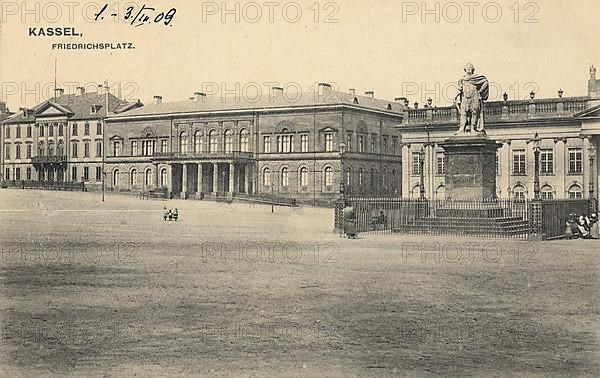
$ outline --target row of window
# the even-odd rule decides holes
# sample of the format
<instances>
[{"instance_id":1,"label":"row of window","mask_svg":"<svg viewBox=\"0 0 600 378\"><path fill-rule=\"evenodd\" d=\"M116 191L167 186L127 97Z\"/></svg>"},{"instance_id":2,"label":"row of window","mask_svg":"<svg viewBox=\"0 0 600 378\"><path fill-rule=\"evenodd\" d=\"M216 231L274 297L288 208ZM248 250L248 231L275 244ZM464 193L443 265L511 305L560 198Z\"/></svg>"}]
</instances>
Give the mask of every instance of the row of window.
<instances>
[{"instance_id":1,"label":"row of window","mask_svg":"<svg viewBox=\"0 0 600 378\"><path fill-rule=\"evenodd\" d=\"M309 185L309 169L303 166L298 172L298 183L300 187L305 187ZM323 178L323 182L324 186L333 186L333 179L334 171L332 167L328 166L322 170ZM279 185L285 187L289 186L289 177L290 173L289 168L284 167L278 172L279 178ZM267 167L263 169L263 186L268 187L274 185L273 174L270 168ZM365 173L362 167L357 170L356 180L359 187L364 188L364 182L363 178ZM345 183L349 188L352 184L352 179L353 173L351 168L346 168L344 173L345 179ZM388 186L388 172L386 168L384 168L381 177L381 184L385 190ZM371 170L369 174L370 181L368 185L374 186L377 179L375 170ZM397 185L397 180L396 171L394 168L391 173L392 177L392 186Z\"/></svg>"},{"instance_id":2,"label":"row of window","mask_svg":"<svg viewBox=\"0 0 600 378\"><path fill-rule=\"evenodd\" d=\"M389 137L385 135L381 137L381 142L378 141L378 136L375 134L370 135L370 139L367 135L361 134L357 134L356 141L356 152L368 153L377 153L377 145L380 144L380 153L385 154L398 155L399 149L398 137L392 137L391 147L389 141ZM354 136L352 132L348 132L346 138L346 151L354 151ZM367 138L369 142L367 149Z\"/></svg>"},{"instance_id":3,"label":"row of window","mask_svg":"<svg viewBox=\"0 0 600 378\"><path fill-rule=\"evenodd\" d=\"M55 131L58 136L64 136L64 123L40 123L38 126L38 136L43 137L47 135L52 138L55 134ZM90 135L90 122L84 122L83 135ZM96 135L102 135L102 122L96 122ZM78 136L78 123L72 123L72 136ZM11 138L11 125L5 125L5 138ZM21 138L21 125L15 125L15 138ZM32 138L32 125L26 125L26 138Z\"/></svg>"},{"instance_id":4,"label":"row of window","mask_svg":"<svg viewBox=\"0 0 600 378\"><path fill-rule=\"evenodd\" d=\"M63 181L64 177L64 172L61 170L39 170L37 173L37 180L44 181L48 181L52 182L56 180L59 181ZM31 166L26 168L26 174L24 178L21 175L21 167L14 167L14 179L11 175L11 170L8 166L5 170L5 179L8 180L31 180L33 179ZM80 179L86 182L90 181L90 167L84 165L83 169L83 173ZM78 172L78 167L74 165L71 169L71 181L79 181ZM95 180L99 183L102 179L102 172L100 166L95 166Z\"/></svg>"},{"instance_id":5,"label":"row of window","mask_svg":"<svg viewBox=\"0 0 600 378\"><path fill-rule=\"evenodd\" d=\"M56 145L51 140L46 147L44 142L40 142L38 145L37 156L63 156L65 152L63 143L60 140ZM79 158L79 142L72 142L71 157L75 158ZM90 157L90 148L91 144L88 140L83 143L83 157ZM14 159L18 160L22 158L21 144L15 144L15 152ZM5 144L5 159L10 160L12 155L11 144ZM96 157L102 157L102 141L96 141ZM32 144L26 144L26 152L25 159L32 159Z\"/></svg>"},{"instance_id":6,"label":"row of window","mask_svg":"<svg viewBox=\"0 0 600 378\"><path fill-rule=\"evenodd\" d=\"M126 178L126 182L130 188L137 188L139 184L139 175L138 170L134 168L130 170ZM147 168L143 173L142 181L145 187L149 187L153 186L153 172L151 168ZM159 172L159 186L165 187L168 186L168 172L166 168L162 168ZM121 173L119 169L115 169L112 173L112 187L118 188L121 184Z\"/></svg>"}]
</instances>

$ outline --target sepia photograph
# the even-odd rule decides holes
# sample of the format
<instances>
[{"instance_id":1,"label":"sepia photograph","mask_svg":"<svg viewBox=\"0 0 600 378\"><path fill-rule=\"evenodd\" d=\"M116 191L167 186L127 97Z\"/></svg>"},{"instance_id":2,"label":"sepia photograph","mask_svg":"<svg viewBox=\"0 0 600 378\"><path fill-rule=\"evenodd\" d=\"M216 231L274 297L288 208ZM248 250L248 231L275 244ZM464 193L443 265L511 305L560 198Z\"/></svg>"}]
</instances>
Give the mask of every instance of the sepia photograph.
<instances>
[{"instance_id":1,"label":"sepia photograph","mask_svg":"<svg viewBox=\"0 0 600 378\"><path fill-rule=\"evenodd\" d=\"M600 25L598 0L403 1L399 0L190 1L0 0L0 377L582 377L600 376L600 233L597 213L600 188Z\"/></svg>"}]
</instances>

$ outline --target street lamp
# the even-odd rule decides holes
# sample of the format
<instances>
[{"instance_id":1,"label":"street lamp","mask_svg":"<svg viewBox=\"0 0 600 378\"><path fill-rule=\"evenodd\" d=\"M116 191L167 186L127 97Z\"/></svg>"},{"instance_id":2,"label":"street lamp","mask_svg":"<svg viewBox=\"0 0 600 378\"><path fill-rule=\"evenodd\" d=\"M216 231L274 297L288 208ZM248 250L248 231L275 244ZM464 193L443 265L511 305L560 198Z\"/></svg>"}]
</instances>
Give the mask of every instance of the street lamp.
<instances>
[{"instance_id":1,"label":"street lamp","mask_svg":"<svg viewBox=\"0 0 600 378\"><path fill-rule=\"evenodd\" d=\"M589 193L589 198L594 198L594 189L595 191L594 184L594 180L592 179L594 176L594 165L595 153L595 149L593 145L591 145L588 150L589 151L590 169Z\"/></svg>"},{"instance_id":2,"label":"street lamp","mask_svg":"<svg viewBox=\"0 0 600 378\"><path fill-rule=\"evenodd\" d=\"M532 141L534 144L534 199L539 200L540 198L540 193L539 172L539 166L540 144L541 140L539 136L538 132L536 132Z\"/></svg>"},{"instance_id":3,"label":"street lamp","mask_svg":"<svg viewBox=\"0 0 600 378\"><path fill-rule=\"evenodd\" d=\"M105 180L107 173L104 171L101 172L102 176L102 202L106 201L105 200Z\"/></svg>"},{"instance_id":4,"label":"street lamp","mask_svg":"<svg viewBox=\"0 0 600 378\"><path fill-rule=\"evenodd\" d=\"M424 176L424 168L425 152L423 146L422 146L419 152L419 161L420 181L419 187L420 189L420 199L423 200L425 199L425 195Z\"/></svg>"}]
</instances>

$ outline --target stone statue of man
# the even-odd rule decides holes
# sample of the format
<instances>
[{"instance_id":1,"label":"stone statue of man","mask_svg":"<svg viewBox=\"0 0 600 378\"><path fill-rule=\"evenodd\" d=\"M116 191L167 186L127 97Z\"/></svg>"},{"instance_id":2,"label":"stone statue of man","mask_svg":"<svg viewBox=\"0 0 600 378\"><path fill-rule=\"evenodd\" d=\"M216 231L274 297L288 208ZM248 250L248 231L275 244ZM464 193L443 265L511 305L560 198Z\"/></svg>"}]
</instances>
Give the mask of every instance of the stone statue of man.
<instances>
[{"instance_id":1,"label":"stone statue of man","mask_svg":"<svg viewBox=\"0 0 600 378\"><path fill-rule=\"evenodd\" d=\"M484 129L483 108L483 101L488 100L489 90L489 84L487 78L482 75L476 75L474 66L469 62L464 68L465 74L458 82L458 94L454 99L460 115L458 133L472 132L485 133Z\"/></svg>"},{"instance_id":2,"label":"stone statue of man","mask_svg":"<svg viewBox=\"0 0 600 378\"><path fill-rule=\"evenodd\" d=\"M590 80L596 80L596 69L593 64L592 66L591 64L590 69Z\"/></svg>"}]
</instances>

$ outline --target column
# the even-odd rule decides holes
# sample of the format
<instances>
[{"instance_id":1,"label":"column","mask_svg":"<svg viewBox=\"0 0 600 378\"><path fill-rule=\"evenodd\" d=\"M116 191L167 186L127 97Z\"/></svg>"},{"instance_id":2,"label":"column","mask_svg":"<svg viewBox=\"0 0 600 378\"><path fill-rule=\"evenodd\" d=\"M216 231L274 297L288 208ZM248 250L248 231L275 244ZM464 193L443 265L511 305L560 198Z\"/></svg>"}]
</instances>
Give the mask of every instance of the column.
<instances>
[{"instance_id":1,"label":"column","mask_svg":"<svg viewBox=\"0 0 600 378\"><path fill-rule=\"evenodd\" d=\"M167 176L168 184L167 182L168 187L168 191L170 195L171 194L173 190L173 184L172 186L173 179L172 175L173 171L172 166L170 163L167 167Z\"/></svg>"},{"instance_id":2,"label":"column","mask_svg":"<svg viewBox=\"0 0 600 378\"><path fill-rule=\"evenodd\" d=\"M197 192L198 194L202 193L203 189L203 170L202 163L198 163L197 168Z\"/></svg>"},{"instance_id":3,"label":"column","mask_svg":"<svg viewBox=\"0 0 600 378\"><path fill-rule=\"evenodd\" d=\"M182 165L182 181L181 196L184 200L186 198L187 192L187 165L188 164L184 163Z\"/></svg>"},{"instance_id":4,"label":"column","mask_svg":"<svg viewBox=\"0 0 600 378\"><path fill-rule=\"evenodd\" d=\"M154 188L158 188L159 184L159 179L158 181L159 173L159 168L158 164L154 164L154 168L155 172L153 179L153 186Z\"/></svg>"},{"instance_id":5,"label":"column","mask_svg":"<svg viewBox=\"0 0 600 378\"><path fill-rule=\"evenodd\" d=\"M554 138L555 148L554 147L555 154L555 171L556 179L554 185L555 198L560 199L565 198L565 179L566 175L565 164L565 152L566 138Z\"/></svg>"},{"instance_id":6,"label":"column","mask_svg":"<svg viewBox=\"0 0 600 378\"><path fill-rule=\"evenodd\" d=\"M582 163L583 173L582 171L583 177L583 198L589 198L589 194L590 170L589 149L590 145L590 136L586 136L582 138L582 157L583 161Z\"/></svg>"},{"instance_id":7,"label":"column","mask_svg":"<svg viewBox=\"0 0 600 378\"><path fill-rule=\"evenodd\" d=\"M235 167L234 163L230 163L229 166L229 191L232 195L235 191Z\"/></svg>"},{"instance_id":8,"label":"column","mask_svg":"<svg viewBox=\"0 0 600 378\"><path fill-rule=\"evenodd\" d=\"M249 168L248 170L249 165L245 165L244 170L244 192L245 194L249 194Z\"/></svg>"},{"instance_id":9,"label":"column","mask_svg":"<svg viewBox=\"0 0 600 378\"><path fill-rule=\"evenodd\" d=\"M598 184L599 186L600 166L600 162L598 161L600 154L599 150L598 152L599 146L599 140L598 136L595 136L592 141L595 149L595 153L594 160L595 168L594 172L595 172L593 180L594 186L594 197L598 199L599 197L600 199L599 193L599 189Z\"/></svg>"},{"instance_id":10,"label":"column","mask_svg":"<svg viewBox=\"0 0 600 378\"><path fill-rule=\"evenodd\" d=\"M409 198L411 189L410 184L410 169L411 165L410 148L410 144L403 144L402 149L402 175L401 186L402 184L401 193L403 198Z\"/></svg>"},{"instance_id":11,"label":"column","mask_svg":"<svg viewBox=\"0 0 600 378\"><path fill-rule=\"evenodd\" d=\"M506 172L507 178L506 198L509 199L513 198L512 191L512 187L511 178L513 170L512 158L511 139L506 142L507 146L507 151L506 149L507 154L506 158L507 164L507 168Z\"/></svg>"},{"instance_id":12,"label":"column","mask_svg":"<svg viewBox=\"0 0 600 378\"><path fill-rule=\"evenodd\" d=\"M212 191L215 195L218 191L218 179L219 181L218 172L218 165L217 163L213 163L213 184Z\"/></svg>"}]
</instances>

